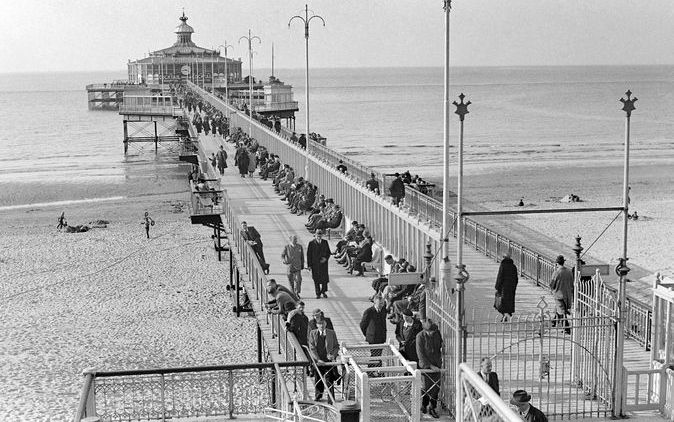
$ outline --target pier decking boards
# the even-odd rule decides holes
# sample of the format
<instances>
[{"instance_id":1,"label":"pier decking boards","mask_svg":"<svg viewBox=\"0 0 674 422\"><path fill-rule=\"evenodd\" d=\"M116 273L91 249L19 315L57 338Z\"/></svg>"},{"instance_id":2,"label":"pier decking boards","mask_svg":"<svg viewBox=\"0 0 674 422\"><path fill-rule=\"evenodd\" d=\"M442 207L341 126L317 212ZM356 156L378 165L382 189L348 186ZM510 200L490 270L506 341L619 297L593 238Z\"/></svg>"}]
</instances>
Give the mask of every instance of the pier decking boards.
<instances>
[{"instance_id":1,"label":"pier decking boards","mask_svg":"<svg viewBox=\"0 0 674 422\"><path fill-rule=\"evenodd\" d=\"M201 152L209 156L223 144L228 153L229 165L221 179L221 187L227 191L237 224L245 220L260 232L263 241L265 257L271 266L269 278L274 278L281 284L288 286L285 267L281 261L280 255L291 234L297 235L300 243L305 247L314 236L305 229L306 217L291 214L274 190L270 180L264 182L256 173L254 178L241 178L232 161L235 153L233 146L223 142L221 137L207 136L202 134L199 138ZM312 309L319 308L332 320L339 341L348 345L364 343L364 338L359 329L359 324L363 311L371 305L368 299L373 293L370 283L377 273L369 272L363 277L350 276L343 267L330 259L330 281L327 299L316 299L310 271L303 271L302 298L306 305L306 311L310 316ZM469 248L464 248L464 262L471 276L466 288L465 303L468 317L474 314L477 321L493 321L496 314L493 309L494 286L499 264L480 253ZM554 308L554 300L550 292L522 278L517 287L516 314L533 314L539 312L538 304L542 297L547 303L547 309L552 312ZM635 342L628 340L625 344L625 359L624 366L628 369L649 368L649 354ZM254 302L254 309L272 359L281 361L284 355L277 353L277 339L272 338L269 324L264 313L260 311L260 304ZM395 340L393 324L388 324L387 331L388 338ZM404 257L419 267L421 257ZM208 167L210 177L216 174L207 161L204 166ZM450 257L454 256L456 244L451 242ZM332 250L335 246L337 239L329 241ZM377 222L363 221L367 226ZM253 293L251 300L256 300Z\"/></svg>"}]
</instances>

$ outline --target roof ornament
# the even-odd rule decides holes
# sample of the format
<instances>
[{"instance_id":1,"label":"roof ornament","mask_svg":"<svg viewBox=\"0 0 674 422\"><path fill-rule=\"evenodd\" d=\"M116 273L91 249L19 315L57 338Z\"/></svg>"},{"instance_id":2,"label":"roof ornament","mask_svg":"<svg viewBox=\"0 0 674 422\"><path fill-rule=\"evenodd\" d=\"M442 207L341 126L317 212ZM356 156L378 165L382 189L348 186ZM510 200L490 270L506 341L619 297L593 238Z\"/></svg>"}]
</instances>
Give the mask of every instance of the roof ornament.
<instances>
[{"instance_id":1,"label":"roof ornament","mask_svg":"<svg viewBox=\"0 0 674 422\"><path fill-rule=\"evenodd\" d=\"M178 19L180 20L184 23L187 23L185 22L189 19L185 16L184 6L182 9L182 16Z\"/></svg>"}]
</instances>

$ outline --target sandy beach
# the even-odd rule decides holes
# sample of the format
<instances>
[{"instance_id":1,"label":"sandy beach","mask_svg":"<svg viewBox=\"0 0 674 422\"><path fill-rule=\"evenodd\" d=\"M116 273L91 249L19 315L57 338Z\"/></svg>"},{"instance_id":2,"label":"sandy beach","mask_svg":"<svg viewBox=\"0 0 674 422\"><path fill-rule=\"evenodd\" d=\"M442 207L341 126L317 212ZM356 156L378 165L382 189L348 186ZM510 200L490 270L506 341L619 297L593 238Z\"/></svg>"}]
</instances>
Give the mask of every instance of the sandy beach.
<instances>
[{"instance_id":1,"label":"sandy beach","mask_svg":"<svg viewBox=\"0 0 674 422\"><path fill-rule=\"evenodd\" d=\"M83 369L91 367L101 370L188 366L250 362L256 360L254 320L234 317L231 311L232 302L225 287L229 275L226 261L218 262L212 247L211 230L189 224L186 192L127 197L122 200L54 207L46 206L0 211L0 305L0 372L0 421L38 420L70 421L79 399ZM102 218L111 221L107 228L94 229L85 233L66 234L56 231L56 219L63 209L71 226ZM156 221L149 240L145 238L142 216L146 209ZM173 191L185 186L183 181L154 191Z\"/></svg>"}]
</instances>

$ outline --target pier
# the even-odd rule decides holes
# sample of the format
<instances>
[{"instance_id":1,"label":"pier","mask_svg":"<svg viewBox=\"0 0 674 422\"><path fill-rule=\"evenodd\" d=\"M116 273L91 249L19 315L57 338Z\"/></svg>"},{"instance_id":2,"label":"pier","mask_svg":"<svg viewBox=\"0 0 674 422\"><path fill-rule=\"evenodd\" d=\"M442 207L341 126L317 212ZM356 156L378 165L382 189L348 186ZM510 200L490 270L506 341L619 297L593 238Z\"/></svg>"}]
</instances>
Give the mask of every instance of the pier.
<instances>
[{"instance_id":1,"label":"pier","mask_svg":"<svg viewBox=\"0 0 674 422\"><path fill-rule=\"evenodd\" d=\"M338 172L332 159L337 154L325 147L310 144L309 154L285 138L193 84L187 86L203 100L229 118L230 130L243 129L272 153L320 188L320 192L343 208L345 219L364 223L384 252L406 259L423 272L426 289L426 315L439 325L444 344L440 384L441 420L477 420L483 417L514 421L519 419L503 400L520 388L533 394L532 403L552 419L598 418L642 410L663 410L670 394L665 382L673 376L665 366L652 370L653 354L647 351L650 347L651 310L637 319L641 308L634 310L621 362L616 361L616 294L598 272L576 285L570 334L555 326L552 318L554 301L547 288L552 269L544 255L476 223L466 225L467 243L475 248L463 252L471 276L465 287L465 314L461 325L456 321L456 295L441 275L437 254L441 239L432 202L419 195L412 195L417 205L426 200L426 210L394 206L389 199L366 190L355 162L349 175ZM307 218L287 213L269 181L240 176L232 165L220 176L206 159L224 145L231 163L235 150L219 136L196 135L190 126L186 132L197 147L193 154L209 185L207 191L192 189L191 221L214 228L214 248L220 259L225 251L229 257L229 283L225 287L235 299L234 312L240 316L250 315L257 320L258 363L239 368L175 368L151 373L161 385L161 407L166 403L165 393L174 405L157 414L164 417L204 415L205 405L213 415L263 415L268 420L292 420L299 414L319 420L337 420L354 411L362 421L397 420L418 421L422 381L428 372L399 356L393 333L394 326L388 323L386 344L367 345L358 324L373 292L369 282L378 275L370 269L363 278L349 275L331 259L328 298L314 299L310 273L303 272L303 296L307 314L319 307L332 321L340 344L339 381L329 403L313 401L313 382L307 370L316 364L278 315L266 311L268 280L273 279L286 286L286 269L279 256L290 235L296 235L304 246L312 237L303 226ZM504 323L492 310L498 260L505 251L510 251L520 272L515 317ZM194 388L210 390L225 382L231 386L246 382L232 374L251 370L259 371L259 386L247 386L250 396L258 398L245 405L238 401L242 392L230 387L222 397L202 396L196 403L187 391ZM240 222L246 221L261 233L270 273L266 275L251 247L240 236ZM93 407L92 413L114 412L119 403L134 407L130 401L99 403L99 398L88 398L97 382L95 374L86 375L91 384L83 393L82 408ZM491 357L501 382L500 399L475 372L482 357ZM671 304L658 307L658 318L670 325ZM114 398L115 378L142 374L102 374L111 379L108 389ZM670 354L666 335L658 328L658 343ZM190 386L184 387L179 374L190 372ZM457 402L467 404L462 415L456 415ZM471 397L486 399L487 407L473 403ZM618 372L626 380L623 386L615 383ZM176 411L175 402L182 403L183 414ZM151 404L154 396L148 392L143 397ZM372 264L385 274L383 265ZM456 338L463 339L457 349ZM560 251L570 256L574 251Z\"/></svg>"}]
</instances>

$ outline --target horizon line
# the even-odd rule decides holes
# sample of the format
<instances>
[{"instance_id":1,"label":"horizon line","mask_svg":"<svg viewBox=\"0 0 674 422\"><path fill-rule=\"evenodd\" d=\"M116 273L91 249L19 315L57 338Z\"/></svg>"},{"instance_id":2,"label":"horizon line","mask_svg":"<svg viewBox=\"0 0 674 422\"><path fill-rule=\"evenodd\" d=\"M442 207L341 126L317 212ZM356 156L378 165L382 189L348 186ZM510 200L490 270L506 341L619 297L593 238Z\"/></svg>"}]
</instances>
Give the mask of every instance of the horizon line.
<instances>
[{"instance_id":1,"label":"horizon line","mask_svg":"<svg viewBox=\"0 0 674 422\"><path fill-rule=\"evenodd\" d=\"M567 64L553 65L538 64L516 65L462 65L450 66L450 68L551 68L566 68L599 67L663 67L674 66L674 63L664 63L660 64L591 64L571 65ZM425 66L411 65L397 65L395 66L346 66L324 67L320 66L312 67L314 70L365 69L419 69L442 68L442 65L429 65ZM0 75L23 74L73 73L92 73L113 72L126 73L128 69L92 69L90 70L55 70L33 71L0 71ZM304 67L274 67L275 70L304 70ZM262 67L258 70L270 70L272 67Z\"/></svg>"}]
</instances>

